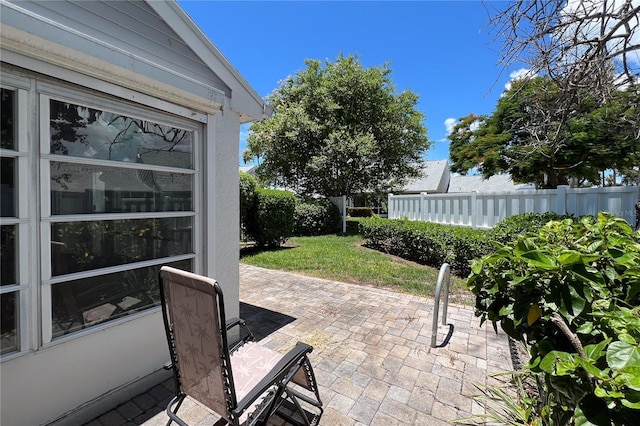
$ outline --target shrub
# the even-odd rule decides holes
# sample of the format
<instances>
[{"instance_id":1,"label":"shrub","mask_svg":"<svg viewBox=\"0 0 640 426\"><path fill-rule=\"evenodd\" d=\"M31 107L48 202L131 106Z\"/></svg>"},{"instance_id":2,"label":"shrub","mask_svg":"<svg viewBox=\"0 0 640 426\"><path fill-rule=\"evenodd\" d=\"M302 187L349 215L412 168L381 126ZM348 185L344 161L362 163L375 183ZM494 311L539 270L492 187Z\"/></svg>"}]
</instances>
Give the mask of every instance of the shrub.
<instances>
[{"instance_id":1,"label":"shrub","mask_svg":"<svg viewBox=\"0 0 640 426\"><path fill-rule=\"evenodd\" d=\"M476 296L476 313L482 321L491 320L495 329L498 322L509 336L526 344L529 348L531 358L527 367L541 376L542 391L548 395L547 407L539 407L548 424L640 424L640 233L634 233L626 221L601 212L598 218L585 217L576 222L570 219L549 222L535 234L520 235L517 240L474 262L467 284Z\"/></svg>"},{"instance_id":2,"label":"shrub","mask_svg":"<svg viewBox=\"0 0 640 426\"><path fill-rule=\"evenodd\" d=\"M277 246L284 242L293 235L294 223L295 198L293 194L287 191L258 188L255 192L254 203L247 217L246 224L246 231L250 238L259 246L267 245L272 246Z\"/></svg>"},{"instance_id":3,"label":"shrub","mask_svg":"<svg viewBox=\"0 0 640 426\"><path fill-rule=\"evenodd\" d=\"M347 207L347 212L348 216L353 217L372 217L373 215L372 208L370 207Z\"/></svg>"},{"instance_id":4,"label":"shrub","mask_svg":"<svg viewBox=\"0 0 640 426\"><path fill-rule=\"evenodd\" d=\"M365 218L354 218L348 217L346 220L346 234L351 235L355 235L360 234L360 222L363 220L368 220Z\"/></svg>"},{"instance_id":5,"label":"shrub","mask_svg":"<svg viewBox=\"0 0 640 426\"><path fill-rule=\"evenodd\" d=\"M244 172L240 172L239 176L240 198L240 225L243 230L246 225L246 219L255 201L255 192L258 185L257 179L251 174Z\"/></svg>"},{"instance_id":6,"label":"shrub","mask_svg":"<svg viewBox=\"0 0 640 426\"><path fill-rule=\"evenodd\" d=\"M550 221L555 220L560 220L572 217L567 215L561 215L550 212L545 213L527 213L511 216L506 218L494 226L489 232L489 238L502 244L507 244L515 240L520 234L531 233L537 233L541 227Z\"/></svg>"},{"instance_id":7,"label":"shrub","mask_svg":"<svg viewBox=\"0 0 640 426\"><path fill-rule=\"evenodd\" d=\"M467 276L471 271L471 261L488 253L490 249L486 236L487 231L423 222L416 222L405 220L371 219L360 220L360 232L366 240L366 244L373 248L413 261L438 268L444 263L449 263L454 273L459 276Z\"/></svg>"},{"instance_id":8,"label":"shrub","mask_svg":"<svg viewBox=\"0 0 640 426\"><path fill-rule=\"evenodd\" d=\"M336 204L330 200L323 198L318 199L298 199L296 202L294 216L294 234L304 236L324 235L338 232L340 230L341 216L339 209Z\"/></svg>"}]
</instances>

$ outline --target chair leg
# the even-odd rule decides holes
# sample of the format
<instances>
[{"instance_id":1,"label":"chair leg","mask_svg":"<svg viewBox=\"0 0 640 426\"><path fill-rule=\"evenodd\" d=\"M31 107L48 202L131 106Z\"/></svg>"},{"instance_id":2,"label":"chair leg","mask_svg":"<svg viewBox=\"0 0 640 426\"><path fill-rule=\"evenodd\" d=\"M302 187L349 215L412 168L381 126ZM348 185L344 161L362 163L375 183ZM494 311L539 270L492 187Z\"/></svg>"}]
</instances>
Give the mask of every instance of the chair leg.
<instances>
[{"instance_id":1,"label":"chair leg","mask_svg":"<svg viewBox=\"0 0 640 426\"><path fill-rule=\"evenodd\" d=\"M169 426L174 420L178 423L181 423L177 418L177 413L181 405L185 401L186 395L184 394L180 394L173 398L167 405L166 412L169 418L168 423L167 421L166 426ZM172 405L177 401L177 403L174 410L171 410ZM176 419L172 418L176 416Z\"/></svg>"},{"instance_id":2,"label":"chair leg","mask_svg":"<svg viewBox=\"0 0 640 426\"><path fill-rule=\"evenodd\" d=\"M297 398L288 390L285 391L288 396L290 400L292 400L300 414L304 422L305 426L310 426L310 423L305 412Z\"/></svg>"}]
</instances>

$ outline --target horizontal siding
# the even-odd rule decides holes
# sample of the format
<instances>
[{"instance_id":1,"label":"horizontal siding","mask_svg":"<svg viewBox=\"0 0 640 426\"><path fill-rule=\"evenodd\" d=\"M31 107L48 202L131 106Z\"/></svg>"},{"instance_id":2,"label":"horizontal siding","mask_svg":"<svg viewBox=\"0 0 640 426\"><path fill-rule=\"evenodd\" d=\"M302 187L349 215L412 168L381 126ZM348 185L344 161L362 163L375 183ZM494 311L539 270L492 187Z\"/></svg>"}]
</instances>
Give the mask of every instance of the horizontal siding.
<instances>
[{"instance_id":1,"label":"horizontal siding","mask_svg":"<svg viewBox=\"0 0 640 426\"><path fill-rule=\"evenodd\" d=\"M178 36L144 1L47 1L43 2L19 1L18 6L70 28L156 64L220 90L230 96L230 89ZM74 41L70 47L92 55L100 52ZM117 65L125 65L132 59L120 58L125 64L118 64L116 58L112 58ZM34 32L33 29L23 28L26 32Z\"/></svg>"}]
</instances>

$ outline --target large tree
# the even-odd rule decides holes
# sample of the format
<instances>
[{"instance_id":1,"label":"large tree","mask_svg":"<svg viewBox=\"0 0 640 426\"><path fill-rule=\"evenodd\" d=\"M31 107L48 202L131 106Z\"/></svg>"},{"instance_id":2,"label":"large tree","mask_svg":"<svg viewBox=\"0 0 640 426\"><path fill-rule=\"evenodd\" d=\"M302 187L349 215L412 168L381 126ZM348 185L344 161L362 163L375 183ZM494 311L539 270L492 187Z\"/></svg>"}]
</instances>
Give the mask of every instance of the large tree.
<instances>
[{"instance_id":1,"label":"large tree","mask_svg":"<svg viewBox=\"0 0 640 426\"><path fill-rule=\"evenodd\" d=\"M370 191L381 191L418 175L420 158L430 146L423 123L424 115L415 108L419 97L408 89L398 94L390 76L391 71L388 65L364 68L356 56L340 56L334 61L305 60L306 68L287 78L266 100L274 107L272 116L251 126L247 149L243 154L244 160L259 159L257 173L263 180L305 195L318 194L327 196L348 195Z\"/></svg>"},{"instance_id":2,"label":"large tree","mask_svg":"<svg viewBox=\"0 0 640 426\"><path fill-rule=\"evenodd\" d=\"M529 152L519 157L526 171L538 166L546 168L547 187L562 183L569 176L579 176L595 182L599 178L593 176L597 170L608 169L629 170L629 161L618 161L620 153L626 153L629 159L637 163L640 134L640 93L637 85L640 74L640 0L520 0L511 2L491 18L491 24L503 46L501 61L505 68L516 63L528 64L530 75L543 76L546 82L542 88L538 79L523 80L519 85L522 95L513 98L526 98L526 115L519 116L527 125L509 129L536 143L528 143ZM581 158L585 152L602 160ZM535 162L535 158L542 159L547 158L549 163ZM507 166L518 179L514 165ZM541 87L542 93L534 93Z\"/></svg>"},{"instance_id":3,"label":"large tree","mask_svg":"<svg viewBox=\"0 0 640 426\"><path fill-rule=\"evenodd\" d=\"M517 0L509 3L505 9L495 14L491 20L492 27L496 30L497 37L502 43L502 63L507 66L517 63L526 63L534 73L545 75L560 84L564 95L571 97L577 90L586 89L594 96L605 99L612 95L616 88L636 83L640 74L640 0Z\"/></svg>"},{"instance_id":4,"label":"large tree","mask_svg":"<svg viewBox=\"0 0 640 426\"><path fill-rule=\"evenodd\" d=\"M565 105L561 88L548 77L538 77L523 81L518 81L500 98L493 114L487 117L471 115L460 119L449 136L450 141L451 171L463 173L475 168L486 177L507 171L516 182L533 182L539 187L553 187L569 183L573 177L579 182L586 181L600 184L602 171L606 169L628 170L640 162L640 141L635 135L637 131L633 117L638 115L638 104L630 100L638 97L638 86L633 86L625 90L618 90L605 102L599 101L597 96L581 96L571 105Z\"/></svg>"}]
</instances>

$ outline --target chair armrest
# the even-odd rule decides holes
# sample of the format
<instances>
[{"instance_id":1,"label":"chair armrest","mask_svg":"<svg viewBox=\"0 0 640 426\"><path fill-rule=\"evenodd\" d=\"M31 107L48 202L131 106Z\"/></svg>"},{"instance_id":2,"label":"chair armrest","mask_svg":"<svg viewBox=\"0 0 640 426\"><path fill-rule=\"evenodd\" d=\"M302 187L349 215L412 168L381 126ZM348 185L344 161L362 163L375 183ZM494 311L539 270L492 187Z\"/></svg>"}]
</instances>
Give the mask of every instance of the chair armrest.
<instances>
[{"instance_id":1,"label":"chair armrest","mask_svg":"<svg viewBox=\"0 0 640 426\"><path fill-rule=\"evenodd\" d=\"M233 317L226 321L226 329L228 330L235 326L246 326L246 321L241 318L237 317Z\"/></svg>"},{"instance_id":2,"label":"chair armrest","mask_svg":"<svg viewBox=\"0 0 640 426\"><path fill-rule=\"evenodd\" d=\"M238 417L258 398L271 387L275 384L279 385L289 372L294 365L301 366L305 360L307 354L312 352L312 346L302 342L297 342L296 346L287 353L266 375L239 403L235 411ZM295 376L295 371L288 379L287 383Z\"/></svg>"},{"instance_id":3,"label":"chair armrest","mask_svg":"<svg viewBox=\"0 0 640 426\"><path fill-rule=\"evenodd\" d=\"M256 340L253 334L247 325L244 319L237 317L233 317L226 321L226 327L227 335L229 335L229 330L235 327L240 327L238 334L233 340L234 344L229 344L229 352L232 353L247 342Z\"/></svg>"}]
</instances>

